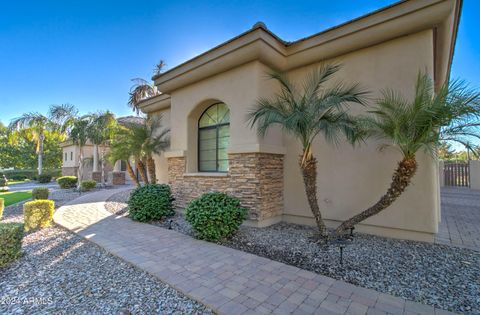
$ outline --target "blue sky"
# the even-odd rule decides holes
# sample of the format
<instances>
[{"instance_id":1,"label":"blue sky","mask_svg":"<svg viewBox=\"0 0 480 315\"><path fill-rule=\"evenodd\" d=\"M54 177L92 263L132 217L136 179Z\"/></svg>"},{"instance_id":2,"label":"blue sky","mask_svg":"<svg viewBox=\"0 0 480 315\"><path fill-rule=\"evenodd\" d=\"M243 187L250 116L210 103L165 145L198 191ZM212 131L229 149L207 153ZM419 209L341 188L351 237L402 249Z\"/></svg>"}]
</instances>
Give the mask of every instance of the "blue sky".
<instances>
[{"instance_id":1,"label":"blue sky","mask_svg":"<svg viewBox=\"0 0 480 315\"><path fill-rule=\"evenodd\" d=\"M28 111L46 112L50 104L72 103L83 112L109 109L120 115L132 114L127 102L131 79L136 77L151 78L153 66L161 59L165 59L168 69L245 31L258 21L264 21L268 28L285 40L294 40L323 30L394 2L385 0L371 1L346 0L336 1L146 1L75 0L65 1L45 0L41 1L3 1L0 7L0 121L6 124L12 119ZM465 0L453 66L452 75L466 80L476 87L480 87L480 24L474 12L480 12L480 1Z\"/></svg>"}]
</instances>

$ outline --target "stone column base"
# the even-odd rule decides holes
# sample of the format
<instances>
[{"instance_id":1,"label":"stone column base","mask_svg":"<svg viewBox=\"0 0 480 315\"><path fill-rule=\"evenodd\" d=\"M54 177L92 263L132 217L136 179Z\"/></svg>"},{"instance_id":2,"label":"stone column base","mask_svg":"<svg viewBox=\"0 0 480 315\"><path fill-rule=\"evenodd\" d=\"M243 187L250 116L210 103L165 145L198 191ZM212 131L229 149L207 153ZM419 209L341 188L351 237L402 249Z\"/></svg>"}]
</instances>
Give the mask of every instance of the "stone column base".
<instances>
[{"instance_id":1,"label":"stone column base","mask_svg":"<svg viewBox=\"0 0 480 315\"><path fill-rule=\"evenodd\" d=\"M125 172L112 172L112 184L115 185L125 185Z\"/></svg>"}]
</instances>

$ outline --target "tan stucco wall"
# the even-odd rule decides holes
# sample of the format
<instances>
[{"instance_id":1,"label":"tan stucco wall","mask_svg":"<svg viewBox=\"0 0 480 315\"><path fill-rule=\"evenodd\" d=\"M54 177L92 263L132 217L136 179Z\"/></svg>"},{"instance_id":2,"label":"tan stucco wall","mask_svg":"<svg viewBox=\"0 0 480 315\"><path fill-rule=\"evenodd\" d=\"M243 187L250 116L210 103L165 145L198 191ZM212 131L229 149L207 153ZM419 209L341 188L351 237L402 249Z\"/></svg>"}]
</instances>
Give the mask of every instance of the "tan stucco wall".
<instances>
[{"instance_id":1,"label":"tan stucco wall","mask_svg":"<svg viewBox=\"0 0 480 315\"><path fill-rule=\"evenodd\" d=\"M186 173L197 173L197 121L204 109L218 101L226 103L230 108L231 124L230 153L264 152L269 153L285 153L284 176L284 209L282 219L287 221L308 224L314 223L308 206L297 161L300 150L299 143L276 128L272 129L264 139L257 136L256 130L248 127L246 121L248 111L258 98L272 96L277 87L274 81L265 79L270 69L259 61L254 61L171 92L170 126L171 130L171 150L166 157L186 157ZM318 187L319 203L325 217L331 225L356 213L375 202L386 191L400 154L390 150L378 152L378 142L372 141L355 149L344 143L336 147L325 143L321 136L314 142L314 152L318 160ZM405 96L411 96L418 71L423 70L433 75L433 30L427 30L415 34L398 38L375 46L352 52L329 61L342 63L343 67L333 80L343 79L348 82L359 82L367 89L372 91L371 98L378 97L381 89L389 87L404 92ZM389 236L432 241L437 228L439 209L438 181L436 165L432 159L420 152L419 157L419 170L407 191L393 206L359 226L358 230ZM294 69L289 74L296 81L317 65ZM157 176L164 182L166 174L162 173L166 160L157 156ZM362 113L366 108L352 108L352 113Z\"/></svg>"},{"instance_id":2,"label":"tan stucco wall","mask_svg":"<svg viewBox=\"0 0 480 315\"><path fill-rule=\"evenodd\" d=\"M314 144L314 153L318 160L318 191L319 203L325 217L334 225L334 221L343 220L375 203L387 189L397 162L401 159L401 154L389 148L383 152L378 151L378 142L371 141L354 150L350 145L343 143L336 148L326 143L322 137L318 137ZM334 61L345 65L335 78L350 81L357 81L373 92L372 98L378 97L380 89L391 88L401 91L408 97L413 96L413 85L419 70L424 70L433 75L433 44L432 31L428 30L342 56ZM381 213L367 220L359 229L380 234L419 239L430 240L437 229L439 205L438 200L438 176L436 162L421 152L418 156L419 168L412 184L396 203ZM313 223L313 220L306 220L301 217L311 217L305 194L297 160L301 149L295 139L285 136L284 140L287 148L285 159L285 204L284 219L293 222ZM309 71L307 67L290 72L290 76L299 78ZM382 228L375 229L371 226L415 231L420 233L408 233L404 231L386 230ZM360 112L365 110L358 106L352 112Z\"/></svg>"},{"instance_id":3,"label":"tan stucco wall","mask_svg":"<svg viewBox=\"0 0 480 315\"><path fill-rule=\"evenodd\" d=\"M165 153L161 152L163 153L153 155L154 157L156 168L156 175L158 183L168 183L168 162L165 156ZM148 115L155 116L161 115L161 124L163 129L171 128L170 121L171 117L170 116L170 109L169 108L161 110Z\"/></svg>"}]
</instances>

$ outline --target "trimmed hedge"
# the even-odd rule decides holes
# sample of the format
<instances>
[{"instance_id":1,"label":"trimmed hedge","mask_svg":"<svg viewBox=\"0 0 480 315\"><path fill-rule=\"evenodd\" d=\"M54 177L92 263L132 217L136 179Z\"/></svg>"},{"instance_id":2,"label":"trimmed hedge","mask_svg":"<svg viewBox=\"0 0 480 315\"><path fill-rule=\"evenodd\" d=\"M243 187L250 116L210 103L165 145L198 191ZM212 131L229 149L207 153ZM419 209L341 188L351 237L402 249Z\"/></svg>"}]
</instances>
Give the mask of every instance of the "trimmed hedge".
<instances>
[{"instance_id":1,"label":"trimmed hedge","mask_svg":"<svg viewBox=\"0 0 480 315\"><path fill-rule=\"evenodd\" d=\"M0 220L1 220L3 216L4 206L5 203L3 198L0 198Z\"/></svg>"},{"instance_id":2,"label":"trimmed hedge","mask_svg":"<svg viewBox=\"0 0 480 315\"><path fill-rule=\"evenodd\" d=\"M57 180L58 185L59 183L60 188L65 189L72 188L76 187L77 183L77 177L75 176L62 176L64 177L59 177Z\"/></svg>"},{"instance_id":3,"label":"trimmed hedge","mask_svg":"<svg viewBox=\"0 0 480 315\"><path fill-rule=\"evenodd\" d=\"M25 231L40 228L49 227L53 218L54 208L54 201L50 200L33 200L35 201L26 202L23 206L24 219L25 227Z\"/></svg>"},{"instance_id":4,"label":"trimmed hedge","mask_svg":"<svg viewBox=\"0 0 480 315\"><path fill-rule=\"evenodd\" d=\"M204 193L201 197L193 200L187 205L185 216L186 221L191 224L195 232L197 238L209 241L215 241L229 237L236 232L247 216L247 209L240 206L240 201L238 198L219 192Z\"/></svg>"},{"instance_id":5,"label":"trimmed hedge","mask_svg":"<svg viewBox=\"0 0 480 315\"><path fill-rule=\"evenodd\" d=\"M0 268L5 267L14 261L21 256L21 249L22 241L24 234L24 228L23 224L17 223L0 223Z\"/></svg>"},{"instance_id":6,"label":"trimmed hedge","mask_svg":"<svg viewBox=\"0 0 480 315\"><path fill-rule=\"evenodd\" d=\"M52 180L52 175L48 174L42 174L38 176L38 182L41 183L50 183Z\"/></svg>"},{"instance_id":7,"label":"trimmed hedge","mask_svg":"<svg viewBox=\"0 0 480 315\"><path fill-rule=\"evenodd\" d=\"M27 179L33 180L38 179L37 170L35 169L24 169L22 170L5 170L0 172L0 177L6 176L8 180L13 181L19 181ZM61 176L61 169L45 169L47 170L43 170L43 174L45 174L49 175L53 177L57 177Z\"/></svg>"},{"instance_id":8,"label":"trimmed hedge","mask_svg":"<svg viewBox=\"0 0 480 315\"><path fill-rule=\"evenodd\" d=\"M97 183L95 180L86 180L81 182L81 190L84 191L89 191L94 188L96 187Z\"/></svg>"},{"instance_id":9,"label":"trimmed hedge","mask_svg":"<svg viewBox=\"0 0 480 315\"><path fill-rule=\"evenodd\" d=\"M174 198L172 196L171 191L169 186L165 184L149 184L142 187L136 188L130 195L128 202L129 216L134 220L142 222L147 222L161 219L167 216L174 215L173 202Z\"/></svg>"},{"instance_id":10,"label":"trimmed hedge","mask_svg":"<svg viewBox=\"0 0 480 315\"><path fill-rule=\"evenodd\" d=\"M32 199L37 200L43 200L48 199L49 193L49 189L45 187L37 187L32 190Z\"/></svg>"}]
</instances>

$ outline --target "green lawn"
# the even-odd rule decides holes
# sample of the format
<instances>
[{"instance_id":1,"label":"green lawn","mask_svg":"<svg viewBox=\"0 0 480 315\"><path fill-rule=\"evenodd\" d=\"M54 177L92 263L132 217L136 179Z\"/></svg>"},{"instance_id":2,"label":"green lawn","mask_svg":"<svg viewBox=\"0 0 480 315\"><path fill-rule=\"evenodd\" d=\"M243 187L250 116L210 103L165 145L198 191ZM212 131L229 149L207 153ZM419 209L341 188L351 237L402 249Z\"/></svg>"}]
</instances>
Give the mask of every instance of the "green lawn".
<instances>
[{"instance_id":1,"label":"green lawn","mask_svg":"<svg viewBox=\"0 0 480 315\"><path fill-rule=\"evenodd\" d=\"M8 185L11 185L23 183L30 182L30 179L25 179L27 180L19 181L8 181Z\"/></svg>"},{"instance_id":2,"label":"green lawn","mask_svg":"<svg viewBox=\"0 0 480 315\"><path fill-rule=\"evenodd\" d=\"M17 192L8 192L0 193L0 198L3 198L5 201L5 206L9 206L10 205L24 200L29 199L33 196L32 195L31 191L21 191Z\"/></svg>"}]
</instances>

